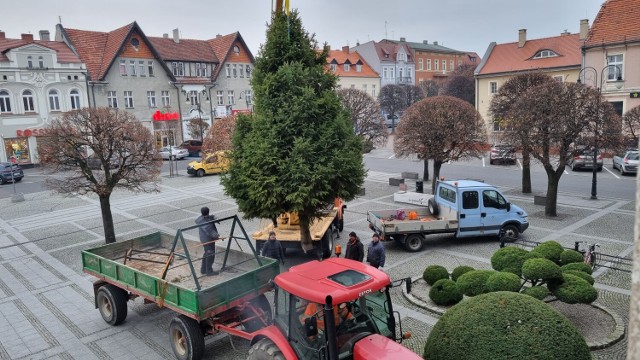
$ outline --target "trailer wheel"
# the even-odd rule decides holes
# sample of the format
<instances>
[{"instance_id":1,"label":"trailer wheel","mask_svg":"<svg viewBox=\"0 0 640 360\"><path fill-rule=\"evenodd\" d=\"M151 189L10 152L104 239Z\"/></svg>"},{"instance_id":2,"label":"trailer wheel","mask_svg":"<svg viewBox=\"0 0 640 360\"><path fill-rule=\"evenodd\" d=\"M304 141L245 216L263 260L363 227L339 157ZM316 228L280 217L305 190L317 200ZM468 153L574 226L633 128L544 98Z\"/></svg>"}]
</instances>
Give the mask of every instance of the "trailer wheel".
<instances>
[{"instance_id":1,"label":"trailer wheel","mask_svg":"<svg viewBox=\"0 0 640 360\"><path fill-rule=\"evenodd\" d=\"M264 315L264 321L258 318L255 318L242 323L247 332L254 332L264 327L265 327L265 322L268 326L272 318L271 306L269 302L264 294L263 294L255 298L250 301L253 306L258 309L263 311ZM249 318L255 317L256 315L251 309L245 308L240 315L242 320Z\"/></svg>"},{"instance_id":2,"label":"trailer wheel","mask_svg":"<svg viewBox=\"0 0 640 360\"><path fill-rule=\"evenodd\" d=\"M428 200L428 209L430 213L434 216L436 216L439 214L439 210L436 202L433 197Z\"/></svg>"},{"instance_id":3,"label":"trailer wheel","mask_svg":"<svg viewBox=\"0 0 640 360\"><path fill-rule=\"evenodd\" d=\"M508 224L503 227L503 228L501 232L506 243L507 242L513 242L517 240L519 236L520 232L517 226L513 224Z\"/></svg>"},{"instance_id":4,"label":"trailer wheel","mask_svg":"<svg viewBox=\"0 0 640 360\"><path fill-rule=\"evenodd\" d=\"M127 305L127 292L120 288L111 284L107 284L99 288L97 295L97 304L101 315L105 322L113 326L119 325L121 323L126 319L128 310Z\"/></svg>"},{"instance_id":5,"label":"trailer wheel","mask_svg":"<svg viewBox=\"0 0 640 360\"><path fill-rule=\"evenodd\" d=\"M331 257L333 249L333 237L332 233L329 229L324 235L322 239L321 240L320 247L320 251L323 259L327 259L327 258Z\"/></svg>"},{"instance_id":6,"label":"trailer wheel","mask_svg":"<svg viewBox=\"0 0 640 360\"><path fill-rule=\"evenodd\" d=\"M407 250L411 252L416 252L421 250L423 246L424 237L420 234L411 234L406 237L406 240L404 244L404 245Z\"/></svg>"},{"instance_id":7,"label":"trailer wheel","mask_svg":"<svg viewBox=\"0 0 640 360\"><path fill-rule=\"evenodd\" d=\"M282 352L273 342L273 341L267 338L264 338L257 342L250 348L249 353L247 360L286 360Z\"/></svg>"},{"instance_id":8,"label":"trailer wheel","mask_svg":"<svg viewBox=\"0 0 640 360\"><path fill-rule=\"evenodd\" d=\"M184 315L179 315L171 320L169 329L171 346L175 356L181 360L198 360L202 358L204 351L204 337L198 322Z\"/></svg>"}]
</instances>

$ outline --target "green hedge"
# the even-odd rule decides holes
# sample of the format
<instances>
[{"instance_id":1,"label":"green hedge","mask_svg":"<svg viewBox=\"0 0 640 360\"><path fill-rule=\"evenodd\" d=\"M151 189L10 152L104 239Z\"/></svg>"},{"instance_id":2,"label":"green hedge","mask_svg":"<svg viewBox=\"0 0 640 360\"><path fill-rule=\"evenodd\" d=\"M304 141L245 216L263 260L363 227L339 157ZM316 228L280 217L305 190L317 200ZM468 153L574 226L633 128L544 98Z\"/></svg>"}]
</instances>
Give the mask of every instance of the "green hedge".
<instances>
[{"instance_id":1,"label":"green hedge","mask_svg":"<svg viewBox=\"0 0 640 360\"><path fill-rule=\"evenodd\" d=\"M574 304L578 303L589 304L596 300L598 296L597 290L585 280L580 277L564 272L562 281L554 281L549 283L548 286L549 290L561 301L570 304Z\"/></svg>"},{"instance_id":2,"label":"green hedge","mask_svg":"<svg viewBox=\"0 0 640 360\"><path fill-rule=\"evenodd\" d=\"M577 251L573 250L565 249L560 256L560 264L563 265L574 263L579 263L583 262L584 259L583 254Z\"/></svg>"},{"instance_id":3,"label":"green hedge","mask_svg":"<svg viewBox=\"0 0 640 360\"><path fill-rule=\"evenodd\" d=\"M520 292L523 294L528 295L536 299L541 300L545 299L546 297L550 295L550 293L549 289L545 286L531 286L533 287L526 288L522 291Z\"/></svg>"},{"instance_id":4,"label":"green hedge","mask_svg":"<svg viewBox=\"0 0 640 360\"><path fill-rule=\"evenodd\" d=\"M438 280L443 279L449 279L449 274L448 270L444 267L440 265L431 265L426 268L423 273L423 278L427 283L427 284L431 285L435 284Z\"/></svg>"},{"instance_id":5,"label":"green hedge","mask_svg":"<svg viewBox=\"0 0 640 360\"><path fill-rule=\"evenodd\" d=\"M473 267L467 266L462 265L457 267L452 271L451 278L453 281L457 281L457 280L462 274L475 270Z\"/></svg>"},{"instance_id":6,"label":"green hedge","mask_svg":"<svg viewBox=\"0 0 640 360\"><path fill-rule=\"evenodd\" d=\"M493 269L497 271L504 271L513 273L520 276L523 263L532 257L531 253L523 249L511 246L507 246L496 251L491 258L491 264Z\"/></svg>"},{"instance_id":7,"label":"green hedge","mask_svg":"<svg viewBox=\"0 0 640 360\"><path fill-rule=\"evenodd\" d=\"M522 275L525 279L534 281L539 280L549 281L555 279L562 279L562 271L560 267L552 261L545 258L533 258L525 261L522 268Z\"/></svg>"},{"instance_id":8,"label":"green hedge","mask_svg":"<svg viewBox=\"0 0 640 360\"><path fill-rule=\"evenodd\" d=\"M591 353L584 339L569 320L546 304L531 297L519 293L507 292L495 292L470 298L452 307L441 317L430 333L424 348L423 357L430 360L479 360L526 359L551 360L562 359L583 360L591 359Z\"/></svg>"},{"instance_id":9,"label":"green hedge","mask_svg":"<svg viewBox=\"0 0 640 360\"><path fill-rule=\"evenodd\" d=\"M485 284L490 276L496 273L496 271L490 270L475 270L466 273L462 275L457 279L456 283L460 292L465 295L470 296L476 296L487 292Z\"/></svg>"},{"instance_id":10,"label":"green hedge","mask_svg":"<svg viewBox=\"0 0 640 360\"><path fill-rule=\"evenodd\" d=\"M489 277L486 282L485 287L487 292L507 291L516 292L520 290L522 281L519 276L509 272L496 272Z\"/></svg>"},{"instance_id":11,"label":"green hedge","mask_svg":"<svg viewBox=\"0 0 640 360\"><path fill-rule=\"evenodd\" d=\"M564 265L561 267L562 271L571 270L576 270L584 272L590 275L592 274L592 268L588 265L582 262L578 262L580 263L572 263Z\"/></svg>"},{"instance_id":12,"label":"green hedge","mask_svg":"<svg viewBox=\"0 0 640 360\"><path fill-rule=\"evenodd\" d=\"M563 271L563 274L569 274L577 276L585 280L591 285L595 284L595 279L590 275L582 271L574 270L567 270Z\"/></svg>"},{"instance_id":13,"label":"green hedge","mask_svg":"<svg viewBox=\"0 0 640 360\"><path fill-rule=\"evenodd\" d=\"M558 242L552 241L547 241L540 244L531 250L531 254L536 257L540 257L545 258L557 264L561 263L560 262L560 256L565 250Z\"/></svg>"},{"instance_id":14,"label":"green hedge","mask_svg":"<svg viewBox=\"0 0 640 360\"><path fill-rule=\"evenodd\" d=\"M447 279L440 279L434 283L429 292L429 296L432 301L438 305L442 306L446 306L456 304L463 299L463 295L458 289L456 284L453 280Z\"/></svg>"}]
</instances>

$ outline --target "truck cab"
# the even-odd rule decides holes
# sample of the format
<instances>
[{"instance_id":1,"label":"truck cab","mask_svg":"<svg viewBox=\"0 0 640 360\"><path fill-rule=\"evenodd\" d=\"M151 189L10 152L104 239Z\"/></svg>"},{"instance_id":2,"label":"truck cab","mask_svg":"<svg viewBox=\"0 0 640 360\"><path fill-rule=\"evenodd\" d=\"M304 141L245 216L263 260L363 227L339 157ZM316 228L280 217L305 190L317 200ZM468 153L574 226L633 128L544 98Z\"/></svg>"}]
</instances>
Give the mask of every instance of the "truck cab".
<instances>
[{"instance_id":1,"label":"truck cab","mask_svg":"<svg viewBox=\"0 0 640 360\"><path fill-rule=\"evenodd\" d=\"M205 175L222 173L226 171L229 165L229 159L227 155L226 151L218 151L213 153L207 154L199 161L193 161L188 164L187 169L187 174L198 176L196 177L201 177Z\"/></svg>"}]
</instances>

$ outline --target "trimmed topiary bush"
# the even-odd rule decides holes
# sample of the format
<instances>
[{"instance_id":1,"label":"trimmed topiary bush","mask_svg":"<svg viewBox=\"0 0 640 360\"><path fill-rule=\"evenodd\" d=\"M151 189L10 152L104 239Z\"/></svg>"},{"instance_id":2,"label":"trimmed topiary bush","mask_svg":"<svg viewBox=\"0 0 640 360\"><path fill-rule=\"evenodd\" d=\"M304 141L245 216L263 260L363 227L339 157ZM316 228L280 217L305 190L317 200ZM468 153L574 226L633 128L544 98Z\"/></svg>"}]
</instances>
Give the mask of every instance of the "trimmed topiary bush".
<instances>
[{"instance_id":1,"label":"trimmed topiary bush","mask_svg":"<svg viewBox=\"0 0 640 360\"><path fill-rule=\"evenodd\" d=\"M508 272L496 272L489 277L486 282L485 285L486 292L508 291L512 292L516 292L520 291L521 287L521 281L520 277L512 273Z\"/></svg>"},{"instance_id":2,"label":"trimmed topiary bush","mask_svg":"<svg viewBox=\"0 0 640 360\"><path fill-rule=\"evenodd\" d=\"M522 276L526 279L531 281L535 285L538 280L548 281L562 278L562 272L560 267L552 261L545 258L533 258L525 261L522 268Z\"/></svg>"},{"instance_id":3,"label":"trimmed topiary bush","mask_svg":"<svg viewBox=\"0 0 640 360\"><path fill-rule=\"evenodd\" d=\"M549 283L548 286L549 290L561 301L570 304L574 304L578 303L589 304L596 300L598 296L597 290L585 280L580 277L570 274L564 272L562 281L554 281Z\"/></svg>"},{"instance_id":4,"label":"trimmed topiary bush","mask_svg":"<svg viewBox=\"0 0 640 360\"><path fill-rule=\"evenodd\" d=\"M431 285L435 284L438 280L443 279L449 279L449 274L448 270L444 267L440 265L431 265L426 268L423 273L423 278L427 283L427 284Z\"/></svg>"},{"instance_id":5,"label":"trimmed topiary bush","mask_svg":"<svg viewBox=\"0 0 640 360\"><path fill-rule=\"evenodd\" d=\"M491 256L491 264L493 269L497 271L504 271L513 273L519 276L521 275L521 269L524 261L532 257L530 252L520 248L508 246L498 250Z\"/></svg>"},{"instance_id":6,"label":"trimmed topiary bush","mask_svg":"<svg viewBox=\"0 0 640 360\"><path fill-rule=\"evenodd\" d=\"M457 281L457 280L462 274L475 270L473 267L462 265L464 266L459 266L457 267L452 271L451 278L453 281Z\"/></svg>"},{"instance_id":7,"label":"trimmed topiary bush","mask_svg":"<svg viewBox=\"0 0 640 360\"><path fill-rule=\"evenodd\" d=\"M572 263L561 266L561 270L563 271L570 270L576 270L584 272L590 275L592 274L592 268L588 265L582 262L578 262L580 263Z\"/></svg>"},{"instance_id":8,"label":"trimmed topiary bush","mask_svg":"<svg viewBox=\"0 0 640 360\"><path fill-rule=\"evenodd\" d=\"M456 282L458 289L462 294L473 297L481 294L487 292L485 285L488 278L496 272L492 270L475 270L466 273L460 276Z\"/></svg>"},{"instance_id":9,"label":"trimmed topiary bush","mask_svg":"<svg viewBox=\"0 0 640 360\"><path fill-rule=\"evenodd\" d=\"M438 305L442 306L446 306L456 304L462 300L463 296L458 289L456 284L453 280L447 279L440 279L434 283L429 292L429 296L432 301Z\"/></svg>"},{"instance_id":10,"label":"trimmed topiary bush","mask_svg":"<svg viewBox=\"0 0 640 360\"><path fill-rule=\"evenodd\" d=\"M560 258L560 264L563 265L574 263L579 263L583 262L584 258L582 253L579 252L574 250L566 249L561 253Z\"/></svg>"},{"instance_id":11,"label":"trimmed topiary bush","mask_svg":"<svg viewBox=\"0 0 640 360\"><path fill-rule=\"evenodd\" d=\"M526 295L510 292L495 292L467 299L448 310L439 320L431 331L424 348L423 357L430 360L441 360L490 359L494 360L511 359L561 359L584 360L591 359L590 350L585 341L575 327L567 318L544 303Z\"/></svg>"},{"instance_id":12,"label":"trimmed topiary bush","mask_svg":"<svg viewBox=\"0 0 640 360\"><path fill-rule=\"evenodd\" d=\"M590 275L582 271L574 270L567 270L563 271L563 275L565 274L569 274L577 276L585 280L592 286L595 282L594 278Z\"/></svg>"},{"instance_id":13,"label":"trimmed topiary bush","mask_svg":"<svg viewBox=\"0 0 640 360\"><path fill-rule=\"evenodd\" d=\"M535 286L528 288L526 288L520 293L531 296L536 299L541 300L545 299L546 297L550 295L550 292L548 288L544 286Z\"/></svg>"},{"instance_id":14,"label":"trimmed topiary bush","mask_svg":"<svg viewBox=\"0 0 640 360\"><path fill-rule=\"evenodd\" d=\"M549 260L557 264L561 263L560 262L560 256L565 250L560 244L554 241L546 241L533 248L530 253L536 257L541 257Z\"/></svg>"}]
</instances>

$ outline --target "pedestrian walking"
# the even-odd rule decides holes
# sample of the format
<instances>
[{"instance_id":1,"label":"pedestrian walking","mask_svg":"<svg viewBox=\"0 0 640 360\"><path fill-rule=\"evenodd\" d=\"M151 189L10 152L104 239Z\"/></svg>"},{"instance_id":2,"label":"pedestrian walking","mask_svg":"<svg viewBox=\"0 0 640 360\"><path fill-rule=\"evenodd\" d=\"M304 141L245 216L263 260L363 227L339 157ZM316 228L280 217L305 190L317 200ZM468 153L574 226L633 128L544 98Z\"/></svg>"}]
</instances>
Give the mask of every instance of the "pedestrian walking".
<instances>
[{"instance_id":1,"label":"pedestrian walking","mask_svg":"<svg viewBox=\"0 0 640 360\"><path fill-rule=\"evenodd\" d=\"M272 229L269 233L269 238L263 246L261 250L261 255L267 257L278 260L284 265L284 251L280 241L277 240L275 232Z\"/></svg>"},{"instance_id":2,"label":"pedestrian walking","mask_svg":"<svg viewBox=\"0 0 640 360\"><path fill-rule=\"evenodd\" d=\"M348 241L346 249L345 258L354 260L360 262L362 262L364 258L364 246L360 240L357 236L355 232L350 232Z\"/></svg>"},{"instance_id":3,"label":"pedestrian walking","mask_svg":"<svg viewBox=\"0 0 640 360\"><path fill-rule=\"evenodd\" d=\"M372 237L372 242L369 244L367 252L367 262L372 266L376 268L382 268L385 263L385 250L383 246L380 242L379 234L374 233Z\"/></svg>"},{"instance_id":4,"label":"pedestrian walking","mask_svg":"<svg viewBox=\"0 0 640 360\"><path fill-rule=\"evenodd\" d=\"M214 241L219 239L219 234L213 221L216 219L214 215L209 215L209 207L201 207L201 215L194 222L199 225L199 237L204 249L204 255L201 264L200 273L206 275L216 275L219 273L213 270L213 266L215 259L215 246Z\"/></svg>"}]
</instances>

